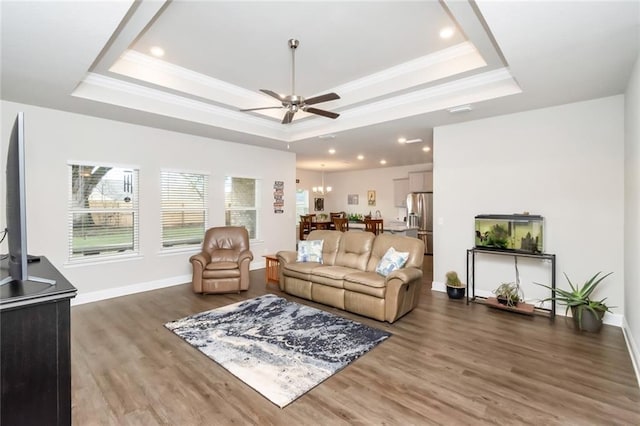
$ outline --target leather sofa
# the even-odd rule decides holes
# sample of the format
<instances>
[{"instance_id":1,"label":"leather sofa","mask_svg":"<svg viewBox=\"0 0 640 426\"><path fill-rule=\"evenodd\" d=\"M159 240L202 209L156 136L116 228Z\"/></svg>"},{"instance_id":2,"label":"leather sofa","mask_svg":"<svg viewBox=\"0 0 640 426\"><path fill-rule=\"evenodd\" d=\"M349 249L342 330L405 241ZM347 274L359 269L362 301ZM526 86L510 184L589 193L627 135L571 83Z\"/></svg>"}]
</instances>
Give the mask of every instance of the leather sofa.
<instances>
[{"instance_id":1,"label":"leather sofa","mask_svg":"<svg viewBox=\"0 0 640 426\"><path fill-rule=\"evenodd\" d=\"M193 273L192 285L194 293L221 293L238 292L249 289L249 268L253 255L250 249L248 232L244 226L225 226L223 227L214 227L207 230L204 237L201 253L191 256L190 261L192 265Z\"/></svg>"},{"instance_id":2,"label":"leather sofa","mask_svg":"<svg viewBox=\"0 0 640 426\"><path fill-rule=\"evenodd\" d=\"M422 286L424 247L423 241L415 238L385 234L375 235L371 232L355 231L344 232L328 230L314 230L309 235L306 241L323 240L322 253L322 262L297 262L297 251L281 251L276 254L280 264L280 289L289 294L379 320L392 323L416 307L418 303ZM376 267L391 246L398 252L409 252L406 264L385 277L376 272Z\"/></svg>"}]
</instances>

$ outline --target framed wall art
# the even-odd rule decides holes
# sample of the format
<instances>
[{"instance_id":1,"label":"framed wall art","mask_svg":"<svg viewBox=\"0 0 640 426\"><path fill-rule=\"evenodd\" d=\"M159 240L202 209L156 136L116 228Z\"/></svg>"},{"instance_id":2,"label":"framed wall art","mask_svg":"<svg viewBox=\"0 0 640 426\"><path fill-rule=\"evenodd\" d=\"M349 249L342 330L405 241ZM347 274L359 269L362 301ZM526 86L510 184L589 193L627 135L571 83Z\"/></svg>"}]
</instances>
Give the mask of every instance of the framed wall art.
<instances>
[{"instance_id":1,"label":"framed wall art","mask_svg":"<svg viewBox=\"0 0 640 426\"><path fill-rule=\"evenodd\" d=\"M374 190L368 190L367 193L368 205L371 206L375 206L376 204L376 191Z\"/></svg>"}]
</instances>

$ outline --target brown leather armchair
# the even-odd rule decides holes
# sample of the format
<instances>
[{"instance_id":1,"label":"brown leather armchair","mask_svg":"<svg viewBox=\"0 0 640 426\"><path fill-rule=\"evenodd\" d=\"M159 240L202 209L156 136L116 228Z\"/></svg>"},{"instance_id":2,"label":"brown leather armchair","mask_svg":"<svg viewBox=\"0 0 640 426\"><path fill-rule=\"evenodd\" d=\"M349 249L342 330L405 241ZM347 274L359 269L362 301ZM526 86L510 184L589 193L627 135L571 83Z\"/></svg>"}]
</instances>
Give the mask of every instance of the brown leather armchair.
<instances>
[{"instance_id":1,"label":"brown leather armchair","mask_svg":"<svg viewBox=\"0 0 640 426\"><path fill-rule=\"evenodd\" d=\"M226 226L210 228L206 233L203 241L202 252L191 257L190 261L193 267L193 291L197 293L219 293L238 292L249 289L249 265L254 256L249 248L249 237L246 227Z\"/></svg>"}]
</instances>

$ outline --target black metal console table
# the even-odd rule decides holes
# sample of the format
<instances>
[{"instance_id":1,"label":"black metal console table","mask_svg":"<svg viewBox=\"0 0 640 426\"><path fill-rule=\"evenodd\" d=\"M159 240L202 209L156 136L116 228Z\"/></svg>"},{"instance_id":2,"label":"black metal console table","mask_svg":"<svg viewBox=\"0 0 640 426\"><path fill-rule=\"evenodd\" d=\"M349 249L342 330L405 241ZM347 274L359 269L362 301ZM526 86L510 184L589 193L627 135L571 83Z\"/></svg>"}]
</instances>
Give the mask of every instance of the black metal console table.
<instances>
[{"instance_id":1,"label":"black metal console table","mask_svg":"<svg viewBox=\"0 0 640 426\"><path fill-rule=\"evenodd\" d=\"M551 279L552 297L555 293L556 283L556 254L542 253L536 254L502 250L497 250L478 248L467 249L467 261L466 266L467 280L466 303L470 301L475 301L476 297L481 297L475 295L475 260L476 254L482 254L517 257L523 257L544 260L549 260L551 263ZM552 321L555 317L556 311L556 303L552 300L550 309L546 308L535 308L537 312L547 313Z\"/></svg>"}]
</instances>

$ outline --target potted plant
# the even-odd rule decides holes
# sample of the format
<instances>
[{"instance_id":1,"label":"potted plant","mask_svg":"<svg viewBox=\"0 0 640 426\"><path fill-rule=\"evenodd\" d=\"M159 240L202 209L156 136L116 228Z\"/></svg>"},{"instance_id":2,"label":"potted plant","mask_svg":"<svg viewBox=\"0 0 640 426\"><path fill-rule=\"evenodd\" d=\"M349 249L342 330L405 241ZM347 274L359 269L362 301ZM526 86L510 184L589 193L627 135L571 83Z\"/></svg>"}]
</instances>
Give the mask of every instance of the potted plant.
<instances>
[{"instance_id":1,"label":"potted plant","mask_svg":"<svg viewBox=\"0 0 640 426\"><path fill-rule=\"evenodd\" d=\"M465 294L466 287L460 280L456 272L454 271L450 271L446 273L446 278L447 294L449 298L454 299L460 299L464 298Z\"/></svg>"},{"instance_id":2,"label":"potted plant","mask_svg":"<svg viewBox=\"0 0 640 426\"><path fill-rule=\"evenodd\" d=\"M511 307L515 307L524 297L522 290L517 282L510 282L506 283L502 283L498 288L496 288L493 292L496 296L498 303Z\"/></svg>"},{"instance_id":3,"label":"potted plant","mask_svg":"<svg viewBox=\"0 0 640 426\"><path fill-rule=\"evenodd\" d=\"M598 332L602 326L602 318L606 312L611 312L609 307L605 304L606 298L599 300L592 300L591 295L601 282L607 277L613 273L611 272L601 276L602 272L598 272L581 285L574 285L566 274L564 274L570 287L570 291L558 288L554 289L547 285L535 283L549 289L553 292L552 296L541 301L555 301L566 305L565 316L571 308L574 325L578 330L592 332Z\"/></svg>"}]
</instances>

